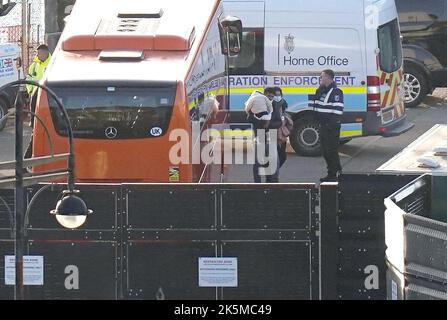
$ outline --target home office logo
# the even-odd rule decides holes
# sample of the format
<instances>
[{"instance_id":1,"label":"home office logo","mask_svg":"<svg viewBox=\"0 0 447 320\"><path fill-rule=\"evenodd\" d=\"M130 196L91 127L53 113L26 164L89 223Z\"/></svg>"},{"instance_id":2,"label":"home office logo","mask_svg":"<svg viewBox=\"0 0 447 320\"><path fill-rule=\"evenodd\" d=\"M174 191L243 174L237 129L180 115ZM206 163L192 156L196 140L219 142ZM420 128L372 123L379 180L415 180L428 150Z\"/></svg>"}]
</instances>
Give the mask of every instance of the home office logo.
<instances>
[{"instance_id":1,"label":"home office logo","mask_svg":"<svg viewBox=\"0 0 447 320\"><path fill-rule=\"evenodd\" d=\"M296 38L292 35L290 34L286 36L285 37L284 49L288 52L289 55L294 51L295 47L294 38Z\"/></svg>"}]
</instances>

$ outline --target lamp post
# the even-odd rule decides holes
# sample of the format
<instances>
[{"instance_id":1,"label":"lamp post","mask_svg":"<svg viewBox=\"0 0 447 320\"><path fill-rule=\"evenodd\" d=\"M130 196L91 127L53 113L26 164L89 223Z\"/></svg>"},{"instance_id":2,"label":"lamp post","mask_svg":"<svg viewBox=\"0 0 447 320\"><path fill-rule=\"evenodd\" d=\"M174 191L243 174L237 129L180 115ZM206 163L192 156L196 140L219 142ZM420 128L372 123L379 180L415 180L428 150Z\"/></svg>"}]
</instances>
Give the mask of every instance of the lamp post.
<instances>
[{"instance_id":1,"label":"lamp post","mask_svg":"<svg viewBox=\"0 0 447 320\"><path fill-rule=\"evenodd\" d=\"M15 176L12 177L15 185L15 217L14 221L15 229L15 283L14 298L17 300L25 300L24 279L23 269L24 271L23 256L27 245L26 232L28 221L28 215L34 200L40 192L35 194L25 214L25 200L24 170L23 147L23 126L22 113L32 113L39 122L44 125L37 115L29 111L23 110L23 104L18 94L15 105L15 163ZM66 174L68 174L68 190L64 191L61 195L55 209L50 212L63 227L71 229L79 228L85 222L87 217L92 211L87 209L85 202L78 196L79 191L75 190L74 136L69 119L68 114L61 101L53 91L44 85L33 81L25 80L20 80L11 83L1 88L0 91L10 87L19 86L21 92L26 84L36 86L45 91L56 103L63 116L67 128L69 143L68 166ZM51 157L27 160L26 166L51 162L60 161L60 157L55 157L53 154ZM60 179L61 171L57 173L53 172L53 176L42 174L31 174L31 178L28 182L32 183L44 176L51 179ZM11 183L10 177L0 179L0 186L2 186L2 180ZM8 167L12 163L0 163L0 167Z\"/></svg>"}]
</instances>

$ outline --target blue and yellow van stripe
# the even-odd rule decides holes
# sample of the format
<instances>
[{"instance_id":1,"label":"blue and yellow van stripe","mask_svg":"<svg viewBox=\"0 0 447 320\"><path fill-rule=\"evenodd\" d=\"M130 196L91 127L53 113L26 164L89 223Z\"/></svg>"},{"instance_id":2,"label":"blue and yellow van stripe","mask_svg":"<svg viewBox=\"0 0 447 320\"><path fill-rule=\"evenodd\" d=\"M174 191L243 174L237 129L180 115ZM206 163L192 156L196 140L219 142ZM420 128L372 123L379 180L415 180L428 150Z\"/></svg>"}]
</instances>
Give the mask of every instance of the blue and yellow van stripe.
<instances>
[{"instance_id":1,"label":"blue and yellow van stripe","mask_svg":"<svg viewBox=\"0 0 447 320\"><path fill-rule=\"evenodd\" d=\"M284 97L288 102L290 112L297 112L308 107L309 95L316 93L317 87L282 87ZM367 108L367 101L366 97L367 91L367 87L339 87L344 91L345 105L345 111L362 112L366 112ZM265 88L247 87L239 87L237 88L231 88L231 95L230 99L231 109L230 111L243 112L245 103L251 93L256 90L263 91ZM346 123L342 125L341 134L341 138L348 138L363 136L363 123ZM252 130L224 130L219 136L241 138L249 138L253 136ZM223 87L203 93L207 96L213 95L216 96L224 93L226 88ZM189 102L189 110L192 110L197 103L193 100Z\"/></svg>"},{"instance_id":2,"label":"blue and yellow van stripe","mask_svg":"<svg viewBox=\"0 0 447 320\"><path fill-rule=\"evenodd\" d=\"M290 107L289 111L293 113L299 111L308 107L309 95L314 95L318 87L284 87L282 88L284 96ZM367 87L339 87L344 91L345 111L362 112L366 112L367 108L367 98L366 100L367 91ZM251 93L256 90L263 91L263 88L247 87L245 88L231 88L231 111L243 111L245 102Z\"/></svg>"},{"instance_id":3,"label":"blue and yellow van stripe","mask_svg":"<svg viewBox=\"0 0 447 320\"><path fill-rule=\"evenodd\" d=\"M346 124L342 124L340 138L349 138L358 137L363 135L363 124L361 123L344 123Z\"/></svg>"},{"instance_id":4,"label":"blue and yellow van stripe","mask_svg":"<svg viewBox=\"0 0 447 320\"><path fill-rule=\"evenodd\" d=\"M245 130L237 129L233 130L230 129L226 130L221 130L223 131L213 130L210 135L215 138L218 137L229 138L246 139L250 139L254 138L254 134L253 130L249 129ZM362 136L363 134L363 123L348 123L346 124L342 124L340 138L344 139Z\"/></svg>"},{"instance_id":5,"label":"blue and yellow van stripe","mask_svg":"<svg viewBox=\"0 0 447 320\"><path fill-rule=\"evenodd\" d=\"M284 94L315 94L317 87L283 87L282 90ZM367 94L367 87L339 87L344 93L345 95L354 94ZM258 90L263 92L264 88L257 88L255 87L251 88L245 87L247 88L231 88L231 94L246 94L250 95L254 91Z\"/></svg>"}]
</instances>

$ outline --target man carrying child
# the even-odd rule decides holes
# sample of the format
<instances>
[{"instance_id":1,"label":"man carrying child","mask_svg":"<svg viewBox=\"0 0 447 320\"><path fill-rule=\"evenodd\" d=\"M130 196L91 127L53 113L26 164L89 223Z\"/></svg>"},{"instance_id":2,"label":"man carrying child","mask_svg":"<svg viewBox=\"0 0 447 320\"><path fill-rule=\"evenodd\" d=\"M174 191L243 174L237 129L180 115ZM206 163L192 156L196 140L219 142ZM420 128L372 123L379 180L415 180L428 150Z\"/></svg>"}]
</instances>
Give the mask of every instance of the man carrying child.
<instances>
[{"instance_id":1,"label":"man carrying child","mask_svg":"<svg viewBox=\"0 0 447 320\"><path fill-rule=\"evenodd\" d=\"M254 183L261 183L261 169L272 165L272 162L267 163L263 163L259 157L266 159L270 159L269 154L270 147L269 144L268 130L273 111L273 100L275 97L275 89L269 87L264 90L264 93L255 90L245 104L245 109L249 121L253 124L253 128L256 137L255 142L255 153L256 157L253 169L254 179ZM273 174L262 174L266 176L266 183L277 183L279 179L278 174L277 165ZM257 130L264 130L264 133L260 135L260 131ZM258 155L258 150L261 150L262 155ZM276 152L276 147L274 149Z\"/></svg>"}]
</instances>

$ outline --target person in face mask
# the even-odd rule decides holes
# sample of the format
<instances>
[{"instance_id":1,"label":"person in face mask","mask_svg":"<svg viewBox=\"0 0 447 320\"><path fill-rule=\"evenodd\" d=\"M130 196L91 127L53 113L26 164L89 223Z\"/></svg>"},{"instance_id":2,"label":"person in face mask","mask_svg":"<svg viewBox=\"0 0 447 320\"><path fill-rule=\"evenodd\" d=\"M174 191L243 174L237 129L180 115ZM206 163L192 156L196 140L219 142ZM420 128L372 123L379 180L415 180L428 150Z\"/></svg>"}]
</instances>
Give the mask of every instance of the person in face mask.
<instances>
[{"instance_id":1,"label":"person in face mask","mask_svg":"<svg viewBox=\"0 0 447 320\"><path fill-rule=\"evenodd\" d=\"M281 88L277 87L275 87L275 93L274 104L280 105L283 113L284 113L288 107L288 103L287 102L283 97L283 92Z\"/></svg>"},{"instance_id":2,"label":"person in face mask","mask_svg":"<svg viewBox=\"0 0 447 320\"><path fill-rule=\"evenodd\" d=\"M269 128L271 130L278 130L278 144L277 142L278 153L279 167L281 168L285 163L287 159L287 139L288 135L284 133L288 131L289 135L293 127L293 121L289 118L285 112L288 107L287 101L283 98L283 92L281 88L275 86L274 90L275 92L275 96L273 100L273 110L272 117ZM283 131L283 127L288 128Z\"/></svg>"}]
</instances>

